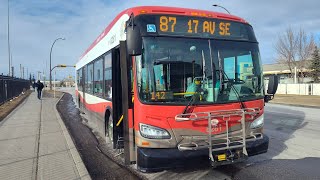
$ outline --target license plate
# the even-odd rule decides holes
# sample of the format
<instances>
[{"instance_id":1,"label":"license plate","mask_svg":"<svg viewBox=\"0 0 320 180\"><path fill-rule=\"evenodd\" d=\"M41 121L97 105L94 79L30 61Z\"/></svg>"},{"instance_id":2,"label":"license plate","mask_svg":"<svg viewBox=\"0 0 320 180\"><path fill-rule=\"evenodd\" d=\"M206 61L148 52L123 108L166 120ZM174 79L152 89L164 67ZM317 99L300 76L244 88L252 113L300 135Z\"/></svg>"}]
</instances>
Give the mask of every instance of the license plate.
<instances>
[{"instance_id":1,"label":"license plate","mask_svg":"<svg viewBox=\"0 0 320 180\"><path fill-rule=\"evenodd\" d=\"M218 155L218 161L222 161L226 160L226 154L222 154Z\"/></svg>"}]
</instances>

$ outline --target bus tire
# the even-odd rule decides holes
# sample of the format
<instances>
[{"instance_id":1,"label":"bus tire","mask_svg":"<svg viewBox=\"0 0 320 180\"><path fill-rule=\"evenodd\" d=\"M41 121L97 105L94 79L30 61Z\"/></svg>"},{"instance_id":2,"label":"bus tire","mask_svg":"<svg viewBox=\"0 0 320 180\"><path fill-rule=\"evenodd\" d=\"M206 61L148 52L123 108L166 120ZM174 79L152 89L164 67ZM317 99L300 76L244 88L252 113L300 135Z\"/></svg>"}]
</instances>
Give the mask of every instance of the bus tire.
<instances>
[{"instance_id":1,"label":"bus tire","mask_svg":"<svg viewBox=\"0 0 320 180\"><path fill-rule=\"evenodd\" d=\"M106 143L111 145L113 148L113 119L111 114L109 113L107 113L105 125L105 137Z\"/></svg>"}]
</instances>

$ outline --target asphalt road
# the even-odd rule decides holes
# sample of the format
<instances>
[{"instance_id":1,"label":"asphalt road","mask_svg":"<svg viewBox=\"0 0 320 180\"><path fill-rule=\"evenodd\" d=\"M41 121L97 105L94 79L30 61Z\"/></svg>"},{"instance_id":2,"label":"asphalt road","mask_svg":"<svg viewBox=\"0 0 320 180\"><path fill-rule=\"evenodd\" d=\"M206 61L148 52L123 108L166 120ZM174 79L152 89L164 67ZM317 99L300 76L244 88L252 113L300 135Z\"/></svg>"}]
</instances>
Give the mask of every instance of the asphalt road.
<instances>
[{"instance_id":1,"label":"asphalt road","mask_svg":"<svg viewBox=\"0 0 320 180\"><path fill-rule=\"evenodd\" d=\"M199 165L186 169L178 169L153 173L143 174L149 179L175 179L179 180L186 179L266 179L320 179L320 137L320 109L297 107L273 104L267 104L265 110L265 132L270 138L269 150L267 153L249 158L249 160L245 162L233 165L219 167L215 169L199 167Z\"/></svg>"},{"instance_id":2,"label":"asphalt road","mask_svg":"<svg viewBox=\"0 0 320 180\"><path fill-rule=\"evenodd\" d=\"M265 127L264 132L269 136L270 140L269 149L267 153L251 157L245 162L227 166L222 166L216 169L206 168L196 168L198 165L191 169L165 171L157 173L147 174L148 179L220 179L263 179L267 180L274 179L320 179L320 171L319 167L320 163L320 109L307 108L273 104L267 104L265 110Z\"/></svg>"}]
</instances>

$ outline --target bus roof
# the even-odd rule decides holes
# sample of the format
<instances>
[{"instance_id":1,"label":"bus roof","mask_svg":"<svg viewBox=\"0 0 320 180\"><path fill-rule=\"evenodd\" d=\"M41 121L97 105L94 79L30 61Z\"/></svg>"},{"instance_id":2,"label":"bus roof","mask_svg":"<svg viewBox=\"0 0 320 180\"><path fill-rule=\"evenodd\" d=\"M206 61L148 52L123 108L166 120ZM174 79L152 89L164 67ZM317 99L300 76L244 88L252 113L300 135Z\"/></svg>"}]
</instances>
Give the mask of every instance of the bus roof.
<instances>
[{"instance_id":1,"label":"bus roof","mask_svg":"<svg viewBox=\"0 0 320 180\"><path fill-rule=\"evenodd\" d=\"M210 11L194 9L184 8L173 7L159 6L137 6L139 7L134 7L127 9L123 11L114 18L113 20L105 29L95 40L89 47L82 55L79 59L80 61L92 48L96 47L95 46L103 37L107 35L110 30L122 15L127 14L130 16L132 13L136 16L140 14L171 14L187 16L192 16L203 17L221 19L230 20L244 23L248 23L245 20L239 17L232 15L224 13Z\"/></svg>"}]
</instances>

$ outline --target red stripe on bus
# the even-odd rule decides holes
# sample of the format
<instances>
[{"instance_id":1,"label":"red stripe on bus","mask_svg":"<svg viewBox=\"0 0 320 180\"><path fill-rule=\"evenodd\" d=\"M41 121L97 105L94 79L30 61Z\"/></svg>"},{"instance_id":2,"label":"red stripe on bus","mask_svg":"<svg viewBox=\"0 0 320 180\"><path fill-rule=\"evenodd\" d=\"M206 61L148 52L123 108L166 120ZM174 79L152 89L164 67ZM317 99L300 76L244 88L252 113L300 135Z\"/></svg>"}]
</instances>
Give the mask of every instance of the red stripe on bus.
<instances>
[{"instance_id":1,"label":"red stripe on bus","mask_svg":"<svg viewBox=\"0 0 320 180\"><path fill-rule=\"evenodd\" d=\"M107 108L108 107L112 108L112 102L104 102L92 104L87 103L80 94L81 93L76 92L76 95L77 93L79 98L80 96L80 102L84 104L87 110L104 115L105 112Z\"/></svg>"}]
</instances>

